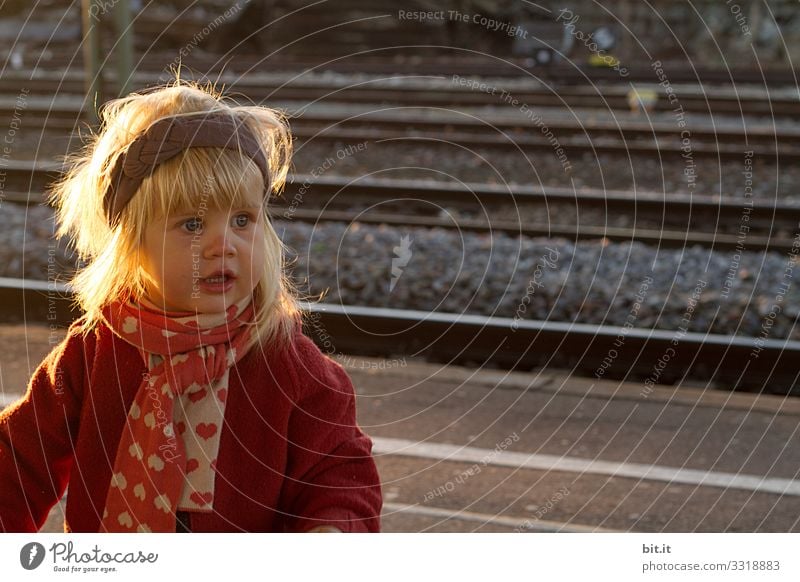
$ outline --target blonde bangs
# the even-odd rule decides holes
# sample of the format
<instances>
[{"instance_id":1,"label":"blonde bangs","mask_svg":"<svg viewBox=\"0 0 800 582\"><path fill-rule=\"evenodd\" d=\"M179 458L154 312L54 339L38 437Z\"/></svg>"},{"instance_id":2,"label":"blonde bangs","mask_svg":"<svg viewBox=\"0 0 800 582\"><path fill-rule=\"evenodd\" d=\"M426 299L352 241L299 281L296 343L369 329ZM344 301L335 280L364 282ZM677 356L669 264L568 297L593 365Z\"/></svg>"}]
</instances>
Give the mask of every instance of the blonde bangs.
<instances>
[{"instance_id":1,"label":"blonde bangs","mask_svg":"<svg viewBox=\"0 0 800 582\"><path fill-rule=\"evenodd\" d=\"M264 277L255 288L256 328L251 344L283 343L290 341L301 318L297 292L284 271L285 247L268 219L265 191L279 192L284 185L292 153L291 137L283 113L261 106L229 106L213 88L178 80L168 86L112 101L103 108L101 133L93 137L82 150L67 160L71 168L51 189L50 199L56 210L60 236L67 236L86 265L78 270L71 282L78 304L85 313L82 326L86 332L102 321L102 309L114 300L143 297L145 286L139 255L145 228L155 217L174 212L213 207L222 210L239 206L263 206L266 249ZM112 229L104 213L103 196L109 184L111 169L133 140L156 120L165 116L212 111L227 111L244 120L259 141L268 163L271 183L264 189L263 176L255 163L235 150L216 148L190 148L159 166L142 184L120 216L119 223Z\"/></svg>"},{"instance_id":2,"label":"blonde bangs","mask_svg":"<svg viewBox=\"0 0 800 582\"><path fill-rule=\"evenodd\" d=\"M212 207L223 210L239 206L261 206L264 201L264 179L256 164L236 151L216 148L190 148L179 155L161 164L152 175L144 179L136 195L128 206L144 225L156 217L180 212L189 213L204 208Z\"/></svg>"}]
</instances>

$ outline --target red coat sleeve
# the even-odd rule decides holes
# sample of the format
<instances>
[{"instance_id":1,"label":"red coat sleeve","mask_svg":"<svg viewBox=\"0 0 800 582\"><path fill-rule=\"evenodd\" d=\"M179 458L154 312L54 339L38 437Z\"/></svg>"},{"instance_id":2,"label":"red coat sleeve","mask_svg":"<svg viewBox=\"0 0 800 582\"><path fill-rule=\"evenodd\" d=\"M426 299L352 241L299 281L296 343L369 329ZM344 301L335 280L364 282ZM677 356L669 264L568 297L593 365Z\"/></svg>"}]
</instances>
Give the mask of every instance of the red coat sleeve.
<instances>
[{"instance_id":1,"label":"red coat sleeve","mask_svg":"<svg viewBox=\"0 0 800 582\"><path fill-rule=\"evenodd\" d=\"M299 335L293 358L298 358L289 365L294 368L297 396L289 421L287 470L281 495L281 510L285 515L286 531L303 532L320 525L332 525L346 532L379 532L382 499L379 475L371 454L372 440L360 430L356 422L355 394L351 380L341 365L323 354L309 338Z\"/></svg>"},{"instance_id":2,"label":"red coat sleeve","mask_svg":"<svg viewBox=\"0 0 800 582\"><path fill-rule=\"evenodd\" d=\"M73 444L77 435L81 406L84 371L84 339L78 335L71 334L51 352L36 370L22 399L0 412L0 522L0 532L36 532L42 527L51 509L63 494L68 482L73 458Z\"/></svg>"}]
</instances>

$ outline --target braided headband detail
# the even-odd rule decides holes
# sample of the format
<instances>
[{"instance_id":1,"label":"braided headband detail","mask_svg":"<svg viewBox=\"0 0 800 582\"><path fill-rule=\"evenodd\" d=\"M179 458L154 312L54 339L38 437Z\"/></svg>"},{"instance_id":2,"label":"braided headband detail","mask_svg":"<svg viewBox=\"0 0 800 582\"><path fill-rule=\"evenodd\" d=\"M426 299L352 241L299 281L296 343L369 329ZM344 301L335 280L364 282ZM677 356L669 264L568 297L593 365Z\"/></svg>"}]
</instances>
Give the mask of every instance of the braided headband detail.
<instances>
[{"instance_id":1,"label":"braided headband detail","mask_svg":"<svg viewBox=\"0 0 800 582\"><path fill-rule=\"evenodd\" d=\"M152 174L158 165L176 156L189 147L215 147L237 151L250 158L259 168L264 178L265 196L270 187L269 169L267 161L258 141L244 121L227 112L203 112L196 115L185 115L163 118L153 123L131 143L126 152L117 159L111 174L111 182L104 196L104 210L110 225L116 224L122 211L136 193L144 178Z\"/></svg>"}]
</instances>

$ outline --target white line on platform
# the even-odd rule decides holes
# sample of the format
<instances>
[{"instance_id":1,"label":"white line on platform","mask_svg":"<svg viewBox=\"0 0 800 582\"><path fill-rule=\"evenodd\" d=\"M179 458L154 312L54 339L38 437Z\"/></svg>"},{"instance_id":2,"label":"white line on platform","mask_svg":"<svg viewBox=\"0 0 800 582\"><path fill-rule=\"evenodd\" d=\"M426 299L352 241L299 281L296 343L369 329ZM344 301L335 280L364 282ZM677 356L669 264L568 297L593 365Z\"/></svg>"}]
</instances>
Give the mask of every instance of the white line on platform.
<instances>
[{"instance_id":1,"label":"white line on platform","mask_svg":"<svg viewBox=\"0 0 800 582\"><path fill-rule=\"evenodd\" d=\"M671 483L729 488L784 495L800 496L800 481L796 480L753 475L718 472L633 463L623 463L540 454L529 454L440 443L422 443L405 439L373 437L373 453L378 454L388 454L450 461L486 464L499 467L597 474L637 479L663 481ZM0 409L8 406L23 396L0 394Z\"/></svg>"},{"instance_id":2,"label":"white line on platform","mask_svg":"<svg viewBox=\"0 0 800 582\"><path fill-rule=\"evenodd\" d=\"M617 530L551 521L531 520L515 517L511 517L464 511L456 511L449 509L433 507L385 502L383 506L386 511L397 512L432 517L499 525L526 531L547 532L576 533L603 532L617 532L622 530Z\"/></svg>"},{"instance_id":3,"label":"white line on platform","mask_svg":"<svg viewBox=\"0 0 800 582\"><path fill-rule=\"evenodd\" d=\"M718 472L633 463L624 463L541 454L529 454L440 443L426 443L403 439L373 437L373 453L378 454L388 454L440 460L473 463L512 468L596 474L647 480L665 481L669 483L708 486L739 489L776 494L800 496L800 481L781 478L769 478L753 475Z\"/></svg>"}]
</instances>

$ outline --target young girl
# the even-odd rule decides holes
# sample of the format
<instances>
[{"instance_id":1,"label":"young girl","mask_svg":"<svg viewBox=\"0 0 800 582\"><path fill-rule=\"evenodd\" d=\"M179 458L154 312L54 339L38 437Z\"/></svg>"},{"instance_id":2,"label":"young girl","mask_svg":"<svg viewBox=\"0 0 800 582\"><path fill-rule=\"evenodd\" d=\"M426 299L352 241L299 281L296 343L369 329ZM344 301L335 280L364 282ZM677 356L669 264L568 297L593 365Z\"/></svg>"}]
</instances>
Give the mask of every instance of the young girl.
<instances>
[{"instance_id":1,"label":"young girl","mask_svg":"<svg viewBox=\"0 0 800 582\"><path fill-rule=\"evenodd\" d=\"M62 235L70 235L84 263L72 283L84 314L35 372L24 398L0 414L0 531L37 531L68 486L65 531L89 532L378 531L381 500L379 479L371 453L371 441L356 425L354 391L346 372L302 334L297 299L283 270L283 245L266 217L267 196L283 187L292 144L285 122L273 109L230 105L210 90L180 82L113 101L102 110L102 130L51 193Z\"/></svg>"}]
</instances>

